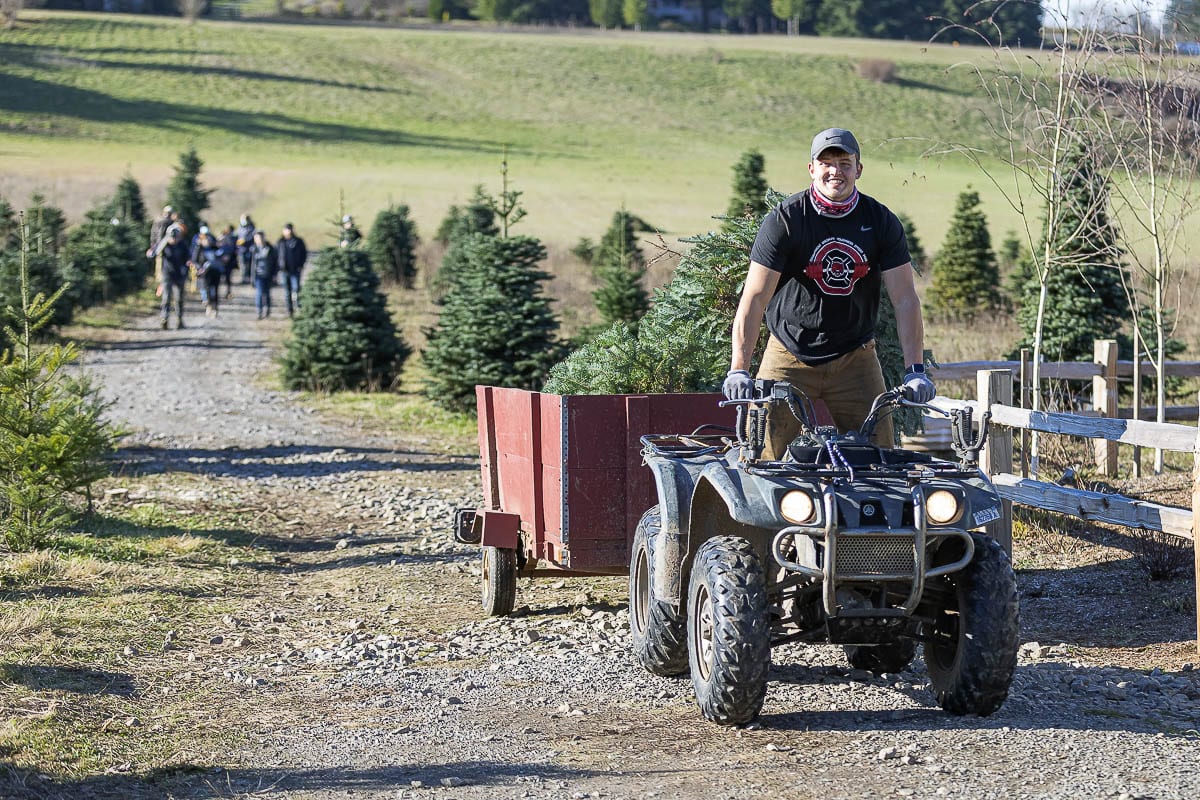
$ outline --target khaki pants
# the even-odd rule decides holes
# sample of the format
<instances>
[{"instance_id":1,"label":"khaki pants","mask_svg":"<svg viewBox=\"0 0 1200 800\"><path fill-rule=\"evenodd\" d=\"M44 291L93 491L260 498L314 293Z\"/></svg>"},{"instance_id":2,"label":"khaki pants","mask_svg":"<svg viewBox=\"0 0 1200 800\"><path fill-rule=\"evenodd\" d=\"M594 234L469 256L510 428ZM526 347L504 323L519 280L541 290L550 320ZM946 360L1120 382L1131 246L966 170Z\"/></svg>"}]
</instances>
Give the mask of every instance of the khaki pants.
<instances>
[{"instance_id":1,"label":"khaki pants","mask_svg":"<svg viewBox=\"0 0 1200 800\"><path fill-rule=\"evenodd\" d=\"M779 340L772 335L768 341L758 373L758 378L786 381L814 401L821 400L825 403L840 433L858 429L867 415L876 396L885 390L883 377L873 341L835 360L814 366L806 365L789 352ZM786 407L775 406L770 414L763 457L772 460L780 459L800 429L800 423ZM873 438L874 443L883 447L894 447L893 425L889 414L878 421Z\"/></svg>"}]
</instances>

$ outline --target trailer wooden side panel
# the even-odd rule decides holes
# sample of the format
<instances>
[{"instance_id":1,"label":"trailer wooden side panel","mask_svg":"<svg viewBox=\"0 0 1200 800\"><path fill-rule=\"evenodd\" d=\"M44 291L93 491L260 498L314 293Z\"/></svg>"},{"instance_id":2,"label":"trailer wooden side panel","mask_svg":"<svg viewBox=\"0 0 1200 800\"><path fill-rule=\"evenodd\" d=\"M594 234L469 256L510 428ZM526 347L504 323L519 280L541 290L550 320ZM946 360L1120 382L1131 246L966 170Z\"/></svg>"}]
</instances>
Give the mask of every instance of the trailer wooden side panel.
<instances>
[{"instance_id":1,"label":"trailer wooden side panel","mask_svg":"<svg viewBox=\"0 0 1200 800\"><path fill-rule=\"evenodd\" d=\"M642 513L657 501L651 472L641 464L640 437L650 433L687 433L704 424L733 425L734 411L718 407L719 394L634 395L553 395L514 389L481 386L476 388L479 405L479 438L485 504L493 510L519 515L526 554L566 569L586 571L622 571L627 569L634 528Z\"/></svg>"}]
</instances>

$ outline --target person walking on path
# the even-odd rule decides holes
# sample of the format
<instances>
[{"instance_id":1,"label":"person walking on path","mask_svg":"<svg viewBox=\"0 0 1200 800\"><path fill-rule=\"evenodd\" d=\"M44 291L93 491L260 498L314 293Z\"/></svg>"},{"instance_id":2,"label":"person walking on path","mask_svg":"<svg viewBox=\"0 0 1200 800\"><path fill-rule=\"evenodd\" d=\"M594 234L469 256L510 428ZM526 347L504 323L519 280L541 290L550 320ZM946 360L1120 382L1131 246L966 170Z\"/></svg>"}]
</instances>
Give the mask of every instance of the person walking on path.
<instances>
[{"instance_id":1,"label":"person walking on path","mask_svg":"<svg viewBox=\"0 0 1200 800\"><path fill-rule=\"evenodd\" d=\"M251 265L255 289L257 317L260 320L270 316L271 302L270 292L275 280L278 270L278 260L275 248L267 242L265 232L257 229L254 234L251 250Z\"/></svg>"},{"instance_id":2,"label":"person walking on path","mask_svg":"<svg viewBox=\"0 0 1200 800\"><path fill-rule=\"evenodd\" d=\"M293 315L294 309L299 309L299 295L301 284L301 274L307 259L307 250L303 239L295 235L294 226L288 222L283 228L281 237L276 244L278 264L283 276L286 309L289 317Z\"/></svg>"},{"instance_id":3,"label":"person walking on path","mask_svg":"<svg viewBox=\"0 0 1200 800\"><path fill-rule=\"evenodd\" d=\"M158 260L161 249L165 242L167 230L176 222L177 218L172 206L168 205L163 208L163 214L154 220L152 224L149 239L149 246L146 252L146 258L154 260L155 276L159 277L161 268Z\"/></svg>"},{"instance_id":4,"label":"person walking on path","mask_svg":"<svg viewBox=\"0 0 1200 800\"><path fill-rule=\"evenodd\" d=\"M222 273L225 287L224 298L229 300L232 296L232 287L233 273L238 269L238 247L236 241L235 228L231 225L227 225L218 243L221 252L222 264Z\"/></svg>"},{"instance_id":5,"label":"person walking on path","mask_svg":"<svg viewBox=\"0 0 1200 800\"><path fill-rule=\"evenodd\" d=\"M169 228L161 247L157 249L160 260L158 293L161 297L161 328L167 329L173 301L177 303L177 326L180 330L184 327L183 318L185 281L188 273L189 255L187 246L184 242L182 229L176 225Z\"/></svg>"},{"instance_id":6,"label":"person walking on path","mask_svg":"<svg viewBox=\"0 0 1200 800\"><path fill-rule=\"evenodd\" d=\"M205 303L206 316L217 316L219 305L219 292L222 275L222 249L208 227L204 225L200 231L192 251L191 260L201 285L201 293Z\"/></svg>"},{"instance_id":7,"label":"person walking on path","mask_svg":"<svg viewBox=\"0 0 1200 800\"><path fill-rule=\"evenodd\" d=\"M242 284L250 284L252 280L252 268L251 263L252 251L255 246L254 239L256 228L249 214L243 214L240 218L237 233L238 259Z\"/></svg>"},{"instance_id":8,"label":"person walking on path","mask_svg":"<svg viewBox=\"0 0 1200 800\"><path fill-rule=\"evenodd\" d=\"M733 325L731 366L722 388L728 399L749 399L755 391L749 370L764 315L770 335L757 376L787 382L814 400L824 400L839 431L856 429L865 418L875 397L886 389L875 346L881 287L885 287L895 310L897 329L907 368L904 383L905 397L916 402L927 402L935 396L934 384L925 374L923 359L923 320L904 231L896 215L878 201L858 191L856 184L863 171L858 142L850 131L833 127L815 135L810 150L811 187L788 198L766 215L752 248L748 272ZM777 413L769 418L764 458L781 459L801 426L790 413ZM875 442L883 447L895 446L891 418L884 418L875 430Z\"/></svg>"}]
</instances>

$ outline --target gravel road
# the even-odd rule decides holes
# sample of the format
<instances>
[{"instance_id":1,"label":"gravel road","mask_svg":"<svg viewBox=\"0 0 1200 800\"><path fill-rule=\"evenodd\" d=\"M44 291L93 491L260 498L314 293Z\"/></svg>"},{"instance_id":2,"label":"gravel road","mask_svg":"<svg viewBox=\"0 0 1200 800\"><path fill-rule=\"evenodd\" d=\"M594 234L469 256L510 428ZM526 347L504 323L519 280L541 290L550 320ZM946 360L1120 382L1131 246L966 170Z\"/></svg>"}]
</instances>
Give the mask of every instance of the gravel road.
<instances>
[{"instance_id":1,"label":"gravel road","mask_svg":"<svg viewBox=\"0 0 1200 800\"><path fill-rule=\"evenodd\" d=\"M1188 664L1108 663L1085 645L1089 631L1033 642L1039 631L1069 631L1080 603L1100 603L1113 571L1069 570L1071 580L1092 576L1085 592L1047 570L1021 571L1024 641L1013 691L1001 710L989 718L951 717L937 709L921 659L902 674L877 677L849 669L838 647L789 646L776 651L761 721L741 729L722 729L699 718L688 680L652 677L630 663L624 584L618 579L524 580L516 617L482 620L478 607L478 552L451 542L447 522L454 507L478 505L478 467L470 454L449 452L417 431L372 438L352 424L321 418L286 393L263 388L272 365L271 337L287 320L257 323L243 287L216 320L192 312L187 330L161 331L151 316L88 351L87 364L112 400L114 416L132 431L120 456L130 475L180 469L205 476L204 491L224 503L274 501L280 525L276 555L287 567L209 640L217 654L196 669L251 701L215 771L179 777L153 788L98 782L95 795L164 797L413 798L874 798L885 797L1187 799L1200 797L1200 674ZM259 646L220 651L220 641L246 636ZM1122 622L1134 634L1165 611ZM1152 634L1134 639L1139 647L1158 643ZM1183 612L1176 627L1186 632L1191 618Z\"/></svg>"}]
</instances>

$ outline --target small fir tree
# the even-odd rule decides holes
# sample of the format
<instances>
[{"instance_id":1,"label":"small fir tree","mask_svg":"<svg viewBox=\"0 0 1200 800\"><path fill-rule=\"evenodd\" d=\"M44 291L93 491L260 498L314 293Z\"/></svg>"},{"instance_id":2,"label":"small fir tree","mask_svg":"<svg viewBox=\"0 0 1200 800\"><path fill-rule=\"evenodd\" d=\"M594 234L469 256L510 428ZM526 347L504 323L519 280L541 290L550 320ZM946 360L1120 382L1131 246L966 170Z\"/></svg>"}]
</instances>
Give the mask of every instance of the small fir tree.
<instances>
[{"instance_id":1,"label":"small fir tree","mask_svg":"<svg viewBox=\"0 0 1200 800\"><path fill-rule=\"evenodd\" d=\"M288 388L325 392L352 390L374 391L391 387L411 351L398 332L386 306L386 299L379 289L379 279L366 252L357 248L326 248L319 253L309 279L302 287L300 312L293 322L292 334L282 358L282 378Z\"/></svg>"},{"instance_id":2,"label":"small fir tree","mask_svg":"<svg viewBox=\"0 0 1200 800\"><path fill-rule=\"evenodd\" d=\"M189 236L198 232L200 221L204 211L210 207L210 199L215 189L204 188L200 181L200 173L204 164L193 145L189 145L188 149L180 154L179 161L167 190L167 203L172 206L186 227Z\"/></svg>"},{"instance_id":3,"label":"small fir tree","mask_svg":"<svg viewBox=\"0 0 1200 800\"><path fill-rule=\"evenodd\" d=\"M439 225L435 238L444 246L448 246L455 238L473 233L482 233L486 235L497 235L499 232L492 200L482 185L476 185L472 197L464 207L451 206L446 216Z\"/></svg>"},{"instance_id":4,"label":"small fir tree","mask_svg":"<svg viewBox=\"0 0 1200 800\"><path fill-rule=\"evenodd\" d=\"M11 250L15 252L20 246L19 225L16 210L5 198L0 197L0 252Z\"/></svg>"},{"instance_id":5,"label":"small fir tree","mask_svg":"<svg viewBox=\"0 0 1200 800\"><path fill-rule=\"evenodd\" d=\"M744 153L734 167L733 192L726 214L727 218L725 225L727 229L733 224L732 218L749 215L755 217L761 217L768 210L766 204L767 182L764 174L765 162L763 155L755 149Z\"/></svg>"},{"instance_id":6,"label":"small fir tree","mask_svg":"<svg viewBox=\"0 0 1200 800\"><path fill-rule=\"evenodd\" d=\"M90 382L71 367L80 355L73 343L42 348L36 346L37 336L55 320L54 307L64 293L62 288L49 296L32 292L28 274L29 246L24 243L20 249L19 290L15 304L8 304L3 334L8 346L0 358L0 532L4 546L13 551L38 547L75 516L68 499L74 494L90 498L90 486L108 473L106 458L114 450L117 433L103 418L106 405Z\"/></svg>"},{"instance_id":7,"label":"small fir tree","mask_svg":"<svg viewBox=\"0 0 1200 800\"><path fill-rule=\"evenodd\" d=\"M68 294L75 307L84 308L115 299L141 287L145 277L143 242L146 237L142 225L109 216L112 208L108 204L88 212L83 224L72 229L68 234L61 261L62 276L71 286Z\"/></svg>"},{"instance_id":8,"label":"small fir tree","mask_svg":"<svg viewBox=\"0 0 1200 800\"><path fill-rule=\"evenodd\" d=\"M378 213L371 227L367 242L367 250L377 271L405 289L413 288L416 271L416 249L420 242L415 223L409 216L410 210L406 204L392 205Z\"/></svg>"},{"instance_id":9,"label":"small fir tree","mask_svg":"<svg viewBox=\"0 0 1200 800\"><path fill-rule=\"evenodd\" d=\"M26 246L31 253L55 256L64 244L67 226L64 212L59 208L48 204L45 197L38 192L31 197L31 204L25 213L25 232Z\"/></svg>"},{"instance_id":10,"label":"small fir tree","mask_svg":"<svg viewBox=\"0 0 1200 800\"><path fill-rule=\"evenodd\" d=\"M135 225L146 227L149 223L145 205L140 186L134 177L127 172L118 183L113 198L107 206L108 217Z\"/></svg>"},{"instance_id":11,"label":"small fir tree","mask_svg":"<svg viewBox=\"0 0 1200 800\"><path fill-rule=\"evenodd\" d=\"M537 239L525 236L504 238L474 232L457 242L462 261L443 300L437 324L426 331L427 345L421 356L427 369L426 394L437 404L460 411L474 408L476 384L540 390L551 364L561 357L561 346L557 338L559 324L542 289L549 275L537 267L545 257L545 249Z\"/></svg>"},{"instance_id":12,"label":"small fir tree","mask_svg":"<svg viewBox=\"0 0 1200 800\"><path fill-rule=\"evenodd\" d=\"M952 317L969 320L981 313L997 309L1002 305L999 288L999 275L985 216L980 208L981 202L978 192L968 190L959 195L950 227L942 246L933 262L932 281L927 298L931 311Z\"/></svg>"},{"instance_id":13,"label":"small fir tree","mask_svg":"<svg viewBox=\"0 0 1200 800\"><path fill-rule=\"evenodd\" d=\"M614 214L610 226L603 236L591 262L594 273L601 283L593 295L601 320L601 327L606 328L618 321L626 322L632 330L636 331L639 319L645 314L649 306L648 295L642 284L646 268L645 257L638 246L634 230L634 217L622 208Z\"/></svg>"},{"instance_id":14,"label":"small fir tree","mask_svg":"<svg viewBox=\"0 0 1200 800\"><path fill-rule=\"evenodd\" d=\"M919 274L923 274L928 264L928 257L918 236L913 222L909 216L898 212L897 217L901 223L907 243L913 268Z\"/></svg>"},{"instance_id":15,"label":"small fir tree","mask_svg":"<svg viewBox=\"0 0 1200 800\"><path fill-rule=\"evenodd\" d=\"M1117 338L1123 324L1132 317L1125 287L1128 283L1116 226L1109 216L1108 181L1084 146L1078 145L1068 150L1055 185L1061 215L1052 248L1058 255L1060 265L1047 276L1047 300L1042 331L1042 352L1048 360L1091 360L1095 339ZM1022 301L1015 317L1024 334L1012 352L1032 346L1036 328L1037 300L1041 285L1031 266L1021 292Z\"/></svg>"}]
</instances>

